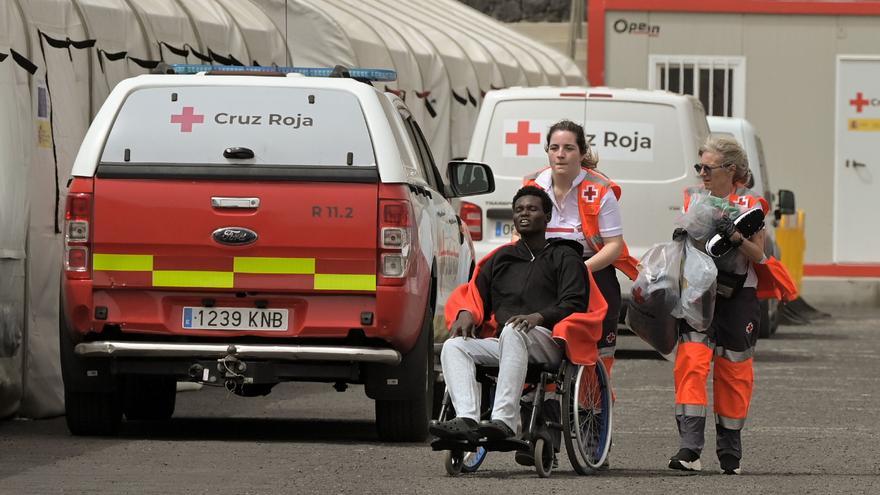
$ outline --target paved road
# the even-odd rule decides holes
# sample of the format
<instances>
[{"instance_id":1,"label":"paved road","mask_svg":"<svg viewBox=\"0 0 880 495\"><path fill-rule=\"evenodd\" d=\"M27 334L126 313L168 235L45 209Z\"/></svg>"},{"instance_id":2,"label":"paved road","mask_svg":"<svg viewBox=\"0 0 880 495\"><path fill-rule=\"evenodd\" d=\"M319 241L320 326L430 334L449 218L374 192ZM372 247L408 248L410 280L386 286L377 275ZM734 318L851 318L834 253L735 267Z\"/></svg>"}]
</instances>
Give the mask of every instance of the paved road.
<instances>
[{"instance_id":1,"label":"paved road","mask_svg":"<svg viewBox=\"0 0 880 495\"><path fill-rule=\"evenodd\" d=\"M176 417L167 424L128 423L118 438L79 438L68 435L63 419L0 422L0 494L101 493L421 493L471 492L516 494L555 493L570 490L579 493L796 493L880 493L880 385L880 310L834 310L835 318L804 327L782 327L775 338L759 342L756 360L757 383L751 417L744 433L745 452L743 477L720 476L711 447L704 457L704 472L692 477L665 469L665 459L677 450L672 404L672 364L654 359L619 359L614 375L617 398L611 471L597 476L575 477L565 457L551 479L544 480L514 463L511 454L490 454L478 474L449 479L442 466L442 456L422 444L382 444L375 438L371 404L357 386L342 394L323 384L288 384L277 387L269 397L242 399L217 388L179 394ZM707 444L714 445L714 431L707 432Z\"/></svg>"}]
</instances>

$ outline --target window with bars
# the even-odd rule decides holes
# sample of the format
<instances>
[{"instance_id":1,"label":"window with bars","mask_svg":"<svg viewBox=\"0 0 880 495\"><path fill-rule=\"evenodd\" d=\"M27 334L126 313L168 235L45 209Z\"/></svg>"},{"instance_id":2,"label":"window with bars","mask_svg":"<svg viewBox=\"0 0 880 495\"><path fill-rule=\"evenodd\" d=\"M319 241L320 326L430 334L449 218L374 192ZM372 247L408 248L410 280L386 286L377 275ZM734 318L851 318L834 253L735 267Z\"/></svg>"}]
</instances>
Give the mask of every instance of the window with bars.
<instances>
[{"instance_id":1,"label":"window with bars","mask_svg":"<svg viewBox=\"0 0 880 495\"><path fill-rule=\"evenodd\" d=\"M743 117L745 106L745 57L681 56L652 55L649 59L649 75L648 88L653 89L661 89L682 94L689 94L699 97L708 115L716 116Z\"/></svg>"}]
</instances>

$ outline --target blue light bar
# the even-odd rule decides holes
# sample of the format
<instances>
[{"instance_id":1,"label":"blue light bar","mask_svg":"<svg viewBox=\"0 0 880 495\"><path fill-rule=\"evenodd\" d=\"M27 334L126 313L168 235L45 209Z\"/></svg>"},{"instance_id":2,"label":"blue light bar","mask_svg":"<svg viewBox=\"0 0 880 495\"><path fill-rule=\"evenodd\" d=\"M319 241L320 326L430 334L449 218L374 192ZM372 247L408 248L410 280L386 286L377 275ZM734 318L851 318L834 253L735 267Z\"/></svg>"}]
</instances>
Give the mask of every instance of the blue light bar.
<instances>
[{"instance_id":1,"label":"blue light bar","mask_svg":"<svg viewBox=\"0 0 880 495\"><path fill-rule=\"evenodd\" d=\"M172 64L168 66L177 74L194 74L202 72L243 72L266 73L298 73L310 77L329 77L334 70L333 68L294 67L270 66L237 66L190 64ZM347 70L351 78L366 79L372 81L395 81L397 77L395 70L385 69L357 68L348 68Z\"/></svg>"}]
</instances>

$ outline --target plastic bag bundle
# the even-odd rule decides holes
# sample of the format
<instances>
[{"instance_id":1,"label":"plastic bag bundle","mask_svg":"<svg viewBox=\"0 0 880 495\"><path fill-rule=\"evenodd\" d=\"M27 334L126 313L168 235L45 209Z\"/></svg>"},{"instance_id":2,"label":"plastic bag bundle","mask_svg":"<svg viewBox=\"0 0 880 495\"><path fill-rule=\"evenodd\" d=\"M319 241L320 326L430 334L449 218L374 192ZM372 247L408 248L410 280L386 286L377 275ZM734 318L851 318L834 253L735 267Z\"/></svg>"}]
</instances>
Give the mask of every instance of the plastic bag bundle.
<instances>
[{"instance_id":1,"label":"plastic bag bundle","mask_svg":"<svg viewBox=\"0 0 880 495\"><path fill-rule=\"evenodd\" d=\"M719 198L711 196L707 191L692 195L686 212L682 213L676 220L676 225L686 230L689 236L698 241L698 246L703 246L716 232L716 223L724 214L734 220L740 213L740 209L726 198Z\"/></svg>"},{"instance_id":2,"label":"plastic bag bundle","mask_svg":"<svg viewBox=\"0 0 880 495\"><path fill-rule=\"evenodd\" d=\"M626 318L626 322L633 332L662 354L668 354L674 349L678 334L678 322L675 315L678 311L682 260L684 241L673 241L662 244L657 244L648 250L639 262L639 273L631 290L631 299Z\"/></svg>"},{"instance_id":3,"label":"plastic bag bundle","mask_svg":"<svg viewBox=\"0 0 880 495\"><path fill-rule=\"evenodd\" d=\"M681 289L680 298L675 316L684 320L697 331L704 331L709 328L713 317L716 293L717 269L713 259L707 254L699 250L689 237L684 245L684 260L682 266Z\"/></svg>"}]
</instances>

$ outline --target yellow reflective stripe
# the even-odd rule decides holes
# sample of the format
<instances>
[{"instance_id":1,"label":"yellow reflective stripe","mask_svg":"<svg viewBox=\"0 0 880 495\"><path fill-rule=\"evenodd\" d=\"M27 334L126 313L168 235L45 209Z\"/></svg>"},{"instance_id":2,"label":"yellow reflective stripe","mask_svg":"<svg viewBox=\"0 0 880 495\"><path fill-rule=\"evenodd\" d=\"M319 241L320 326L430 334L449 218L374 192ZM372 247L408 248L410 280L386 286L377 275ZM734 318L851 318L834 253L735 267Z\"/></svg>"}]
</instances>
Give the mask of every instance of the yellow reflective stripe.
<instances>
[{"instance_id":1,"label":"yellow reflective stripe","mask_svg":"<svg viewBox=\"0 0 880 495\"><path fill-rule=\"evenodd\" d=\"M101 254L95 253L93 257L93 269L104 271L151 271L153 268L153 255L147 255L111 254Z\"/></svg>"},{"instance_id":2,"label":"yellow reflective stripe","mask_svg":"<svg viewBox=\"0 0 880 495\"><path fill-rule=\"evenodd\" d=\"M230 272L203 271L162 270L152 271L152 285L156 287L193 287L216 288L233 288L234 282L234 273Z\"/></svg>"},{"instance_id":3,"label":"yellow reflective stripe","mask_svg":"<svg viewBox=\"0 0 880 495\"><path fill-rule=\"evenodd\" d=\"M284 258L262 257L234 257L234 272L239 273L262 274L311 274L315 273L315 258Z\"/></svg>"},{"instance_id":4,"label":"yellow reflective stripe","mask_svg":"<svg viewBox=\"0 0 880 495\"><path fill-rule=\"evenodd\" d=\"M354 274L315 274L314 279L314 290L351 290L372 291L376 290L376 275Z\"/></svg>"}]
</instances>

